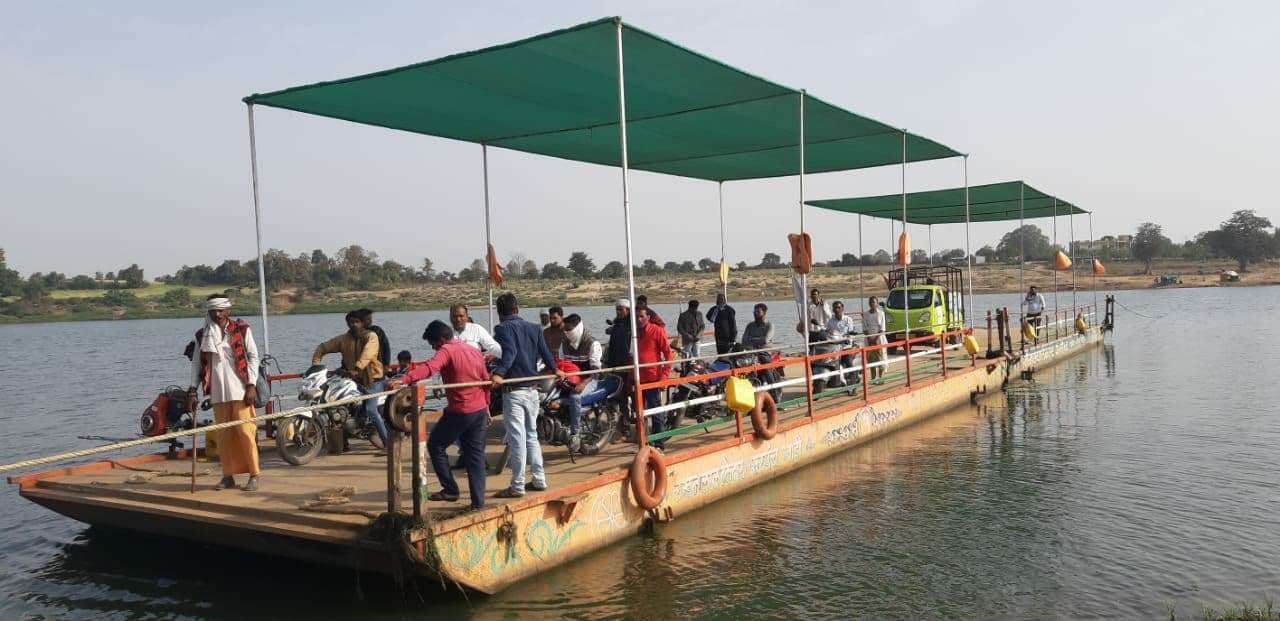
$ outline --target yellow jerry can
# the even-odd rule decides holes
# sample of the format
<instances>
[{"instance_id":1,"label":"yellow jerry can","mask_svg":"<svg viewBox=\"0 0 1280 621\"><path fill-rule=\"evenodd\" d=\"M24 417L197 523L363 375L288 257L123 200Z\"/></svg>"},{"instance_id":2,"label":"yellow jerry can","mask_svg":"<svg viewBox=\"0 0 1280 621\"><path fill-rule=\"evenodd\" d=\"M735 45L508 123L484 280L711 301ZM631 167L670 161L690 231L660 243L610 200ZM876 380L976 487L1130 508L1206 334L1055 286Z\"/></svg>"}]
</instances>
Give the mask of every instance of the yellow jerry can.
<instances>
[{"instance_id":1,"label":"yellow jerry can","mask_svg":"<svg viewBox=\"0 0 1280 621\"><path fill-rule=\"evenodd\" d=\"M730 377L726 383L726 403L730 409L740 413L750 412L756 405L754 388L748 380L740 377Z\"/></svg>"},{"instance_id":2,"label":"yellow jerry can","mask_svg":"<svg viewBox=\"0 0 1280 621\"><path fill-rule=\"evenodd\" d=\"M971 355L977 355L979 348L978 341L971 335L966 335L963 340L963 346L966 352Z\"/></svg>"}]
</instances>

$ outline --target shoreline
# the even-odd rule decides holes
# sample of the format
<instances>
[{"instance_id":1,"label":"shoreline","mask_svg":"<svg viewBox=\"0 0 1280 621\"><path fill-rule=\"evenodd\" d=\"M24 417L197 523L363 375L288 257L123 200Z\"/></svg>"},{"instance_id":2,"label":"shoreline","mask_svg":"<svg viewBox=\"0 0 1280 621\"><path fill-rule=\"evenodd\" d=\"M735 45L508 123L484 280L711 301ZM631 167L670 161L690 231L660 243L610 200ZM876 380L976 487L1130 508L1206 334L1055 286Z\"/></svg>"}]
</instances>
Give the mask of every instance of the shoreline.
<instances>
[{"instance_id":1,"label":"shoreline","mask_svg":"<svg viewBox=\"0 0 1280 621\"><path fill-rule=\"evenodd\" d=\"M277 293L271 307L271 315L312 315L339 314L361 305L380 312L413 311L446 311L453 301L414 301L401 297L385 298L385 292L367 292L362 296L348 293L341 301L287 303L287 294ZM192 306L191 309L135 309L55 312L26 316L0 315L0 325L69 323L73 321L126 321L152 319L185 319L200 318L205 312ZM1164 287L1137 287L1129 275L1108 275L1098 280L1098 292L1139 291L1143 289L1180 289L1222 287L1280 287L1280 279L1265 278L1247 279L1234 283L1206 282L1197 279ZM537 283L516 281L517 286L509 288L522 298L521 305L526 307L565 306L603 306L614 300L615 296L592 296L586 300L578 296L538 296L517 290ZM683 303L690 299L690 293L662 293L662 278L645 277L636 279L637 288L647 289L651 303ZM818 277L811 284L820 288L828 301L859 297L858 287L843 283L831 283L829 278ZM472 283L443 287L459 289L453 299L474 306L484 305L484 287L480 288L481 297L476 298ZM739 294L738 300L791 301L785 292L775 292L768 288L745 288L757 294ZM242 289L241 296L256 303L244 303L238 308L240 316L256 316L260 312L255 289ZM1017 287L982 287L975 283L974 294L1015 294L1022 290ZM1028 283L1041 287L1041 293L1053 293L1052 286L1043 286L1041 278L1028 278ZM1092 276L1082 282L1078 281L1077 292L1092 292ZM562 286L573 280L563 280L555 283L543 283ZM1070 286L1058 288L1058 292L1071 292ZM878 283L865 283L870 289L884 284Z\"/></svg>"}]
</instances>

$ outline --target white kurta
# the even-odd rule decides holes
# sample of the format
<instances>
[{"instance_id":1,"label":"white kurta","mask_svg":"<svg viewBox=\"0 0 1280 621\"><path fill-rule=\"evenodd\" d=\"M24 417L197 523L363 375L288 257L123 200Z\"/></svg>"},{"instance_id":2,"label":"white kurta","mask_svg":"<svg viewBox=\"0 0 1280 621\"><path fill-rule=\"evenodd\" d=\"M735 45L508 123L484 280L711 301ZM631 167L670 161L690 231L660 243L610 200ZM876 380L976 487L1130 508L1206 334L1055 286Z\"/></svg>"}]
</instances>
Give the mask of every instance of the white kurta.
<instances>
[{"instance_id":1,"label":"white kurta","mask_svg":"<svg viewBox=\"0 0 1280 621\"><path fill-rule=\"evenodd\" d=\"M202 380L200 376L200 354L206 352L214 355L210 372L210 391L207 396L212 404L244 400L245 387L235 372L235 356L229 339L225 338L223 331L217 324L207 323L200 343L192 362L192 385L200 388ZM260 357L250 329L246 327L245 338L245 347L249 380L251 384L257 382Z\"/></svg>"},{"instance_id":2,"label":"white kurta","mask_svg":"<svg viewBox=\"0 0 1280 621\"><path fill-rule=\"evenodd\" d=\"M463 330L454 334L457 338L474 347L489 356L496 357L501 357L502 353L501 347L483 326L470 321Z\"/></svg>"},{"instance_id":3,"label":"white kurta","mask_svg":"<svg viewBox=\"0 0 1280 621\"><path fill-rule=\"evenodd\" d=\"M862 313L862 318L863 330L866 335L867 345L887 344L887 340L884 333L886 329L885 316L882 310L878 310L874 313L869 311Z\"/></svg>"}]
</instances>

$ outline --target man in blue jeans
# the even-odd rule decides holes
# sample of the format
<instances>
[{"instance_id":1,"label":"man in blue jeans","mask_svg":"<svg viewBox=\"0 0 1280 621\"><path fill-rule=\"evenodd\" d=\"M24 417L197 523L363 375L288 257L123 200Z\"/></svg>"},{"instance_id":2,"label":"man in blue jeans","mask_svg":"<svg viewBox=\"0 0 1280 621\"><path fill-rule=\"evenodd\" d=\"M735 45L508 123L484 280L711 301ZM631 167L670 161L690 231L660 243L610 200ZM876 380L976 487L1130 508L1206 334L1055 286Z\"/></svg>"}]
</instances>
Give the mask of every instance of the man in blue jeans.
<instances>
[{"instance_id":1,"label":"man in blue jeans","mask_svg":"<svg viewBox=\"0 0 1280 621\"><path fill-rule=\"evenodd\" d=\"M461 461L466 466L472 510L484 507L486 473L484 460L485 430L488 424L488 387L472 386L446 389L447 406L428 436L427 450L442 490L428 495L430 501L456 502L460 496L459 487L450 469L445 449L456 441L461 445ZM413 367L400 378L391 380L387 384L392 389L426 379L439 372L445 384L482 382L489 378L482 353L455 336L452 327L437 319L429 324L423 336L437 353L428 361Z\"/></svg>"},{"instance_id":2,"label":"man in blue jeans","mask_svg":"<svg viewBox=\"0 0 1280 621\"><path fill-rule=\"evenodd\" d=\"M538 380L518 381L520 379L539 375L537 364L541 360L546 374L554 373L558 379L564 379L566 374L559 370L539 325L520 319L517 298L511 293L504 293L495 301L501 322L494 328L494 337L500 346L502 354L491 376L494 387L502 389L503 419L509 451L509 464L512 474L510 486L494 495L498 498L518 498L524 495L526 458L530 469L530 488L536 491L546 491L547 485L536 424L540 408ZM503 381L508 376L517 381Z\"/></svg>"}]
</instances>

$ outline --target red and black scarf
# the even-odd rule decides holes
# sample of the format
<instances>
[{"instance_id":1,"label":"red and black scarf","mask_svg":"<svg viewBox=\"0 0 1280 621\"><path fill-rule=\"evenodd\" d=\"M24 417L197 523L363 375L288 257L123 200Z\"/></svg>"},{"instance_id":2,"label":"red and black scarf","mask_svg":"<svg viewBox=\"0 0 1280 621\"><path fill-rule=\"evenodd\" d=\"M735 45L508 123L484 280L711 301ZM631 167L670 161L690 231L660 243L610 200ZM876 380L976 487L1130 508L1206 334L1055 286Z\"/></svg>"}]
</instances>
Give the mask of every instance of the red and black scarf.
<instances>
[{"instance_id":1,"label":"red and black scarf","mask_svg":"<svg viewBox=\"0 0 1280 621\"><path fill-rule=\"evenodd\" d=\"M249 325L241 319L229 319L226 331L234 356L234 366L236 374L246 387L250 384L247 354L245 344L245 338ZM211 389L211 369L205 364L205 360L197 345L202 342L204 329L200 329L195 334L197 349L196 353L201 356L200 376L202 380L202 389L206 395Z\"/></svg>"}]
</instances>

